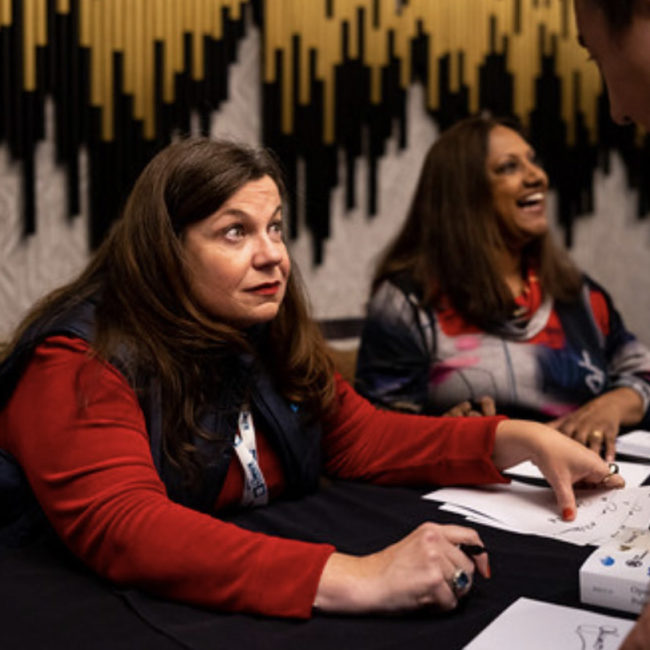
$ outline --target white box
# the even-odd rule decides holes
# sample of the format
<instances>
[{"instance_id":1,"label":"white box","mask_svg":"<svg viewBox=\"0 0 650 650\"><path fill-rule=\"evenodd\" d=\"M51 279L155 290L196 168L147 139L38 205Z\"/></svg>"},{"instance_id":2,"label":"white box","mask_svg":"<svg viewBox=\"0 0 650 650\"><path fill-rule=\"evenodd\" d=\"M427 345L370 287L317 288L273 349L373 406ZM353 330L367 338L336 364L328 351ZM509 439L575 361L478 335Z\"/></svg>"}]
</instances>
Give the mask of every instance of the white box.
<instances>
[{"instance_id":1,"label":"white box","mask_svg":"<svg viewBox=\"0 0 650 650\"><path fill-rule=\"evenodd\" d=\"M614 539L596 549L582 565L579 572L580 594L581 602L635 613L639 613L650 598L650 531L645 529L621 528Z\"/></svg>"}]
</instances>

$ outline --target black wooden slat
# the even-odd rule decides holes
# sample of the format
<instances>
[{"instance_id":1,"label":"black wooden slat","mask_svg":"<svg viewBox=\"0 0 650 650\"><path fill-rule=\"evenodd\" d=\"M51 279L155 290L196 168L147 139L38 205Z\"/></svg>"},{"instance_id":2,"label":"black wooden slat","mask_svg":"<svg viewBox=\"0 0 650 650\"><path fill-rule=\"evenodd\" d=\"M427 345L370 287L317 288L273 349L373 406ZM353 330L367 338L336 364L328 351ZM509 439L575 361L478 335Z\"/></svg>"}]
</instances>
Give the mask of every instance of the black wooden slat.
<instances>
[{"instance_id":1,"label":"black wooden slat","mask_svg":"<svg viewBox=\"0 0 650 650\"><path fill-rule=\"evenodd\" d=\"M35 153L36 141L34 129L37 97L34 92L22 91L21 96L22 117L21 124L21 143L20 148L22 163L22 185L23 211L22 217L23 221L23 234L28 235L33 234L36 228L35 167Z\"/></svg>"}]
</instances>

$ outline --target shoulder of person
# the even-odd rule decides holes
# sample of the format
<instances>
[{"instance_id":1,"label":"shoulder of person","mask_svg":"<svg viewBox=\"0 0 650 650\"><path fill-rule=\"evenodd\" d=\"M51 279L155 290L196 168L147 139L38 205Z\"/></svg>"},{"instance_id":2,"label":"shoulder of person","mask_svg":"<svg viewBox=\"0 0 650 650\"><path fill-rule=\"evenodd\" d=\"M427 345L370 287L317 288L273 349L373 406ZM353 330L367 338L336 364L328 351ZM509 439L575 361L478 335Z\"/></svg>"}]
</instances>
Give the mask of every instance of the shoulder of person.
<instances>
[{"instance_id":1,"label":"shoulder of person","mask_svg":"<svg viewBox=\"0 0 650 650\"><path fill-rule=\"evenodd\" d=\"M409 321L414 308L420 307L420 295L414 282L404 273L383 279L372 294L368 304L368 317L372 318L379 315L398 314L407 310L409 313Z\"/></svg>"},{"instance_id":2,"label":"shoulder of person","mask_svg":"<svg viewBox=\"0 0 650 650\"><path fill-rule=\"evenodd\" d=\"M587 288L591 292L593 292L601 294L609 300L611 300L609 292L602 285L589 275L583 271L582 273L583 286Z\"/></svg>"}]
</instances>

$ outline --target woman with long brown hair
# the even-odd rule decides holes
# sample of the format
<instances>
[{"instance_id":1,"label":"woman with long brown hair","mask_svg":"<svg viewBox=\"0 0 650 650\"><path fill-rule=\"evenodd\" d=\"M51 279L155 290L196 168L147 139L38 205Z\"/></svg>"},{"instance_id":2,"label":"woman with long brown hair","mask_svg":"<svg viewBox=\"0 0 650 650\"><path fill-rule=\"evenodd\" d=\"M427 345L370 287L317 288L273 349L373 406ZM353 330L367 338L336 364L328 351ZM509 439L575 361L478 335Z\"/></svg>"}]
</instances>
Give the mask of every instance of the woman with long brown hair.
<instances>
[{"instance_id":1,"label":"woman with long brown hair","mask_svg":"<svg viewBox=\"0 0 650 650\"><path fill-rule=\"evenodd\" d=\"M498 412L545 421L597 451L604 447L608 460L614 459L616 437L622 425L650 424L650 352L626 330L606 291L580 272L552 239L547 216L548 177L537 161L530 145L510 123L480 116L461 121L442 134L428 151L405 224L378 262L358 359L356 386L360 393L384 407L432 414L469 412L477 402L479 411Z\"/></svg>"},{"instance_id":2,"label":"woman with long brown hair","mask_svg":"<svg viewBox=\"0 0 650 650\"><path fill-rule=\"evenodd\" d=\"M142 172L112 232L79 278L45 299L25 320L5 352L0 372L0 484L22 500L1 493L2 502L14 504L0 527L0 542L21 544L48 527L83 562L112 582L138 587L162 596L217 609L307 618L315 608L331 612L394 612L432 605L451 610L468 591L475 568L485 577L489 572L487 552L470 559L459 545L482 543L474 529L426 523L385 550L359 557L337 552L334 546L273 537L245 530L218 518L234 508L261 506L281 496L299 497L317 489L320 474L387 484L474 484L503 481L501 470L527 458L538 464L554 488L563 517L573 519L576 506L571 484L577 481L616 487L623 483L596 454L539 424L500 418L438 419L378 411L359 396L335 373L318 329L311 319L283 238L284 189L277 163L268 153L225 142L189 138L166 147Z\"/></svg>"}]
</instances>

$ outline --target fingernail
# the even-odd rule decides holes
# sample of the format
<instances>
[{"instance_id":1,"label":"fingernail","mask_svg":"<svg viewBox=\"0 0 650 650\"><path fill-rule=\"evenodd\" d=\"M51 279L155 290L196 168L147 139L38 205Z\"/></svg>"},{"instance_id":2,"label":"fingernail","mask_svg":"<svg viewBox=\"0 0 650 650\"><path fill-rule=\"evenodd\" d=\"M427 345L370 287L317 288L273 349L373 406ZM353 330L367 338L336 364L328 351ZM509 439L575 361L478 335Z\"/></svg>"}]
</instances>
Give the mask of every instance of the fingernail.
<instances>
[{"instance_id":1,"label":"fingernail","mask_svg":"<svg viewBox=\"0 0 650 650\"><path fill-rule=\"evenodd\" d=\"M563 509L562 514L562 519L566 521L570 521L574 519L575 515L573 510L571 507L567 507Z\"/></svg>"}]
</instances>

